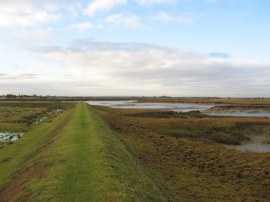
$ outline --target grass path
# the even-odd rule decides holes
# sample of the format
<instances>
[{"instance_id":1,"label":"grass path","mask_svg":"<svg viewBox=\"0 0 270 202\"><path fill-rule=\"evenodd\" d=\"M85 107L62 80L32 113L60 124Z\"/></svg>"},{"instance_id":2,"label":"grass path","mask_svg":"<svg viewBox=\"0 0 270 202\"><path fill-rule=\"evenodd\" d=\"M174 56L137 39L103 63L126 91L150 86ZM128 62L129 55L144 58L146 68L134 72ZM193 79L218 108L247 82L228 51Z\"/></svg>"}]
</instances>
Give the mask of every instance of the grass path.
<instances>
[{"instance_id":1,"label":"grass path","mask_svg":"<svg viewBox=\"0 0 270 202\"><path fill-rule=\"evenodd\" d=\"M166 199L159 189L145 173L142 167L126 150L124 146L91 107L84 103L79 103L72 109L55 118L51 124L47 123L40 126L31 131L17 143L0 150L0 200L6 200L49 201L166 201Z\"/></svg>"}]
</instances>

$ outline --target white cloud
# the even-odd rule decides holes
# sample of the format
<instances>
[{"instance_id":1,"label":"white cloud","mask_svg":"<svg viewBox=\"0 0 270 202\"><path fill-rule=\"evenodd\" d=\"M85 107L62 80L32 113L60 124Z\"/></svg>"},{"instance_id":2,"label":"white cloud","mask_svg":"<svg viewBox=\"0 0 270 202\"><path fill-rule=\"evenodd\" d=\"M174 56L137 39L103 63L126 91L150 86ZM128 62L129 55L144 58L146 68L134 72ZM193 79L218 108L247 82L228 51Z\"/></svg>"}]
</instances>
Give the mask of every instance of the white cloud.
<instances>
[{"instance_id":1,"label":"white cloud","mask_svg":"<svg viewBox=\"0 0 270 202\"><path fill-rule=\"evenodd\" d=\"M108 11L112 9L121 5L123 5L127 3L127 0L93 0L93 2L92 0L86 9L85 9L84 13L89 16L91 17L95 15L97 12L102 11Z\"/></svg>"},{"instance_id":2,"label":"white cloud","mask_svg":"<svg viewBox=\"0 0 270 202\"><path fill-rule=\"evenodd\" d=\"M48 11L44 9L39 8L34 5L32 1L28 0L23 0L19 1L4 1L6 2L1 1L0 4L0 27L4 28L21 26L24 27L28 27L37 25L41 23L46 23L52 21L56 21L60 19L61 15L57 13L53 12L53 13Z\"/></svg>"},{"instance_id":3,"label":"white cloud","mask_svg":"<svg viewBox=\"0 0 270 202\"><path fill-rule=\"evenodd\" d=\"M143 5L156 4L174 4L179 0L136 0L136 2Z\"/></svg>"},{"instance_id":4,"label":"white cloud","mask_svg":"<svg viewBox=\"0 0 270 202\"><path fill-rule=\"evenodd\" d=\"M131 14L125 13L127 14L119 13L121 14L116 14L107 16L103 21L103 23L107 24L112 25L118 26L125 27L133 29L137 28L141 26L140 19L139 17L133 14Z\"/></svg>"}]
</instances>

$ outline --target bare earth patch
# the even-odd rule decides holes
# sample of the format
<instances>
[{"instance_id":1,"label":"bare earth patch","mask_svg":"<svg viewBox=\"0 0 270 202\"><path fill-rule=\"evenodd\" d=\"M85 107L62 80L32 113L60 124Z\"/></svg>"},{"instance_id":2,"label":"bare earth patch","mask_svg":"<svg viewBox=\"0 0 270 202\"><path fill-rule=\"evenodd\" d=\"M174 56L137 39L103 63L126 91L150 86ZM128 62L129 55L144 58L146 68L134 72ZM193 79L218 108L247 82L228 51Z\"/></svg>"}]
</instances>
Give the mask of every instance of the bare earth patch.
<instances>
[{"instance_id":1,"label":"bare earth patch","mask_svg":"<svg viewBox=\"0 0 270 202\"><path fill-rule=\"evenodd\" d=\"M8 184L6 188L2 191L0 193L0 201L15 201L17 197L22 196L25 194L24 186L28 183L41 177L42 173L42 168L39 166L34 166L32 167L31 167L22 172L12 183Z\"/></svg>"}]
</instances>

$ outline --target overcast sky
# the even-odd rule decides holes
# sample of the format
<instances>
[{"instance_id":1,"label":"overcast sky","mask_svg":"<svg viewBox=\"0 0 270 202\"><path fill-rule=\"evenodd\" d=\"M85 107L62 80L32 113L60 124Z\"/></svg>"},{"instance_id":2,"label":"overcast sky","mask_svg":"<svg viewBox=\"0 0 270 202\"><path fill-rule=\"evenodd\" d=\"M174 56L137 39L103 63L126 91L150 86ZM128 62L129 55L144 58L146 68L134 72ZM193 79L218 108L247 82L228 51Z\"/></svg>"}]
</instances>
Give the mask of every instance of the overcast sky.
<instances>
[{"instance_id":1,"label":"overcast sky","mask_svg":"<svg viewBox=\"0 0 270 202\"><path fill-rule=\"evenodd\" d=\"M270 0L68 0L0 0L0 94L12 93L17 94L68 95L99 96L104 95L141 96L159 96L163 95L178 96L262 97L270 97Z\"/></svg>"}]
</instances>

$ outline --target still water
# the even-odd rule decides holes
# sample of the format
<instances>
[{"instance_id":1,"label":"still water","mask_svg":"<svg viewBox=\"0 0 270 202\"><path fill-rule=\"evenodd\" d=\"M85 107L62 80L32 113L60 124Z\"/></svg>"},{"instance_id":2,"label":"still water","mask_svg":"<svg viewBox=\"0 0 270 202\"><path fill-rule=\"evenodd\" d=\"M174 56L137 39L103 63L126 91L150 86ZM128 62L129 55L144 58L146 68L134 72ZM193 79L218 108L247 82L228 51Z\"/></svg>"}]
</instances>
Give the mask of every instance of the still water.
<instances>
[{"instance_id":1,"label":"still water","mask_svg":"<svg viewBox=\"0 0 270 202\"><path fill-rule=\"evenodd\" d=\"M196 110L203 111L211 108L215 106L216 105L208 104L202 104L182 103L139 103L133 100L129 100L131 101L92 101L86 102L91 105L95 105L106 106L114 108L125 108L144 109L158 109L169 110L179 112L187 112Z\"/></svg>"}]
</instances>

